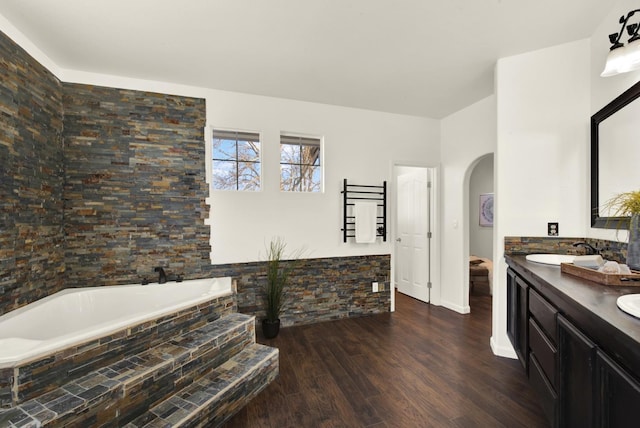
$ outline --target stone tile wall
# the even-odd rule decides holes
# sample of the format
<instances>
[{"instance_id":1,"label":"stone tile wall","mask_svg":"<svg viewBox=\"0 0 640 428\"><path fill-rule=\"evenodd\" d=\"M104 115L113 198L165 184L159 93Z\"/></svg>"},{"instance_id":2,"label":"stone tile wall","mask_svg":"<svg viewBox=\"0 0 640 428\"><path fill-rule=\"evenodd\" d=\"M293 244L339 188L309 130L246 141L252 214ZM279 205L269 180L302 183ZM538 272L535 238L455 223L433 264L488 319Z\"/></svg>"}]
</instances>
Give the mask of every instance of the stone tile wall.
<instances>
[{"instance_id":1,"label":"stone tile wall","mask_svg":"<svg viewBox=\"0 0 640 428\"><path fill-rule=\"evenodd\" d=\"M153 93L74 84L63 84L65 163L64 213L66 282L67 287L138 283L142 277L152 275L154 266L163 266L188 278L201 277L203 269L210 264L209 226L203 223L209 212L204 200L208 195L208 186L205 181L205 161L204 129L206 115L205 100Z\"/></svg>"},{"instance_id":2,"label":"stone tile wall","mask_svg":"<svg viewBox=\"0 0 640 428\"><path fill-rule=\"evenodd\" d=\"M0 315L11 310L60 290L64 285L63 186L64 179L62 132L63 128L62 87L60 81L4 34L0 33Z\"/></svg>"},{"instance_id":3,"label":"stone tile wall","mask_svg":"<svg viewBox=\"0 0 640 428\"><path fill-rule=\"evenodd\" d=\"M231 276L238 279L240 311L261 316L265 313L259 295L265 278L262 263L210 266L210 228L203 223L209 209L204 202L209 190L204 180L206 162L203 129L205 125L205 100L154 93L62 83L6 36L0 32L0 315L67 287L96 286L139 282L157 277L152 268L163 264L171 275L180 275L187 279L211 276ZM388 311L390 306L389 285L378 293L371 293L371 281L387 283L390 272L390 257L374 256L309 259L299 264L292 277L291 304L282 316L284 326Z\"/></svg>"},{"instance_id":4,"label":"stone tile wall","mask_svg":"<svg viewBox=\"0 0 640 428\"><path fill-rule=\"evenodd\" d=\"M62 83L4 34L0 34L0 158L2 174L0 184L0 315L67 287L136 283L153 272L153 266L163 265L182 272L185 278L198 278L210 263L209 227L203 223L209 208L203 203L209 192L204 179L205 164L204 131L206 113L204 100L160 94Z\"/></svg>"},{"instance_id":5,"label":"stone tile wall","mask_svg":"<svg viewBox=\"0 0 640 428\"><path fill-rule=\"evenodd\" d=\"M369 255L364 256L306 259L295 261L296 266L291 272L287 303L281 318L282 326L306 324L336 319L388 312L390 308L390 255ZM238 308L239 312L256 316L257 320L263 320L265 313L263 298L263 288L266 282L265 262L222 265L209 267L211 276L232 276L237 280L238 294ZM379 282L381 291L376 293L371 292L371 284L374 280Z\"/></svg>"},{"instance_id":6,"label":"stone tile wall","mask_svg":"<svg viewBox=\"0 0 640 428\"><path fill-rule=\"evenodd\" d=\"M626 258L626 252L627 244L619 242L599 239L585 238L557 237L505 237L505 254L510 255L522 255L538 253L569 254L573 254L580 255L585 254L585 249L581 247L574 247L572 243L579 242L585 242L593 246L598 249L605 260L610 260L624 263Z\"/></svg>"},{"instance_id":7,"label":"stone tile wall","mask_svg":"<svg viewBox=\"0 0 640 428\"><path fill-rule=\"evenodd\" d=\"M43 389L37 397L0 411L0 426L82 427L108 426L121 427L142 414L140 426L173 426L187 415L197 419L202 412L199 404L216 406L216 399L226 403L224 391L239 393L239 403L228 403L232 405L245 404L243 391L256 383L264 387L278 374L278 350L255 343L255 322L253 317L234 313L220 318L201 327L181 335L167 334L168 341L146 348L138 353L118 360L108 365L98 365L82 377L67 380L60 387L47 391ZM256 373L268 355L271 364L269 372ZM186 404L186 400L192 402L188 409L174 407L175 402ZM151 419L166 419L161 421L146 425Z\"/></svg>"},{"instance_id":8,"label":"stone tile wall","mask_svg":"<svg viewBox=\"0 0 640 428\"><path fill-rule=\"evenodd\" d=\"M218 298L159 318L129 326L111 334L65 348L36 358L8 369L0 369L0 408L11 407L49 391L100 368L126 357L134 356L162 343L204 326L226 315L235 314L237 310L234 294Z\"/></svg>"}]
</instances>

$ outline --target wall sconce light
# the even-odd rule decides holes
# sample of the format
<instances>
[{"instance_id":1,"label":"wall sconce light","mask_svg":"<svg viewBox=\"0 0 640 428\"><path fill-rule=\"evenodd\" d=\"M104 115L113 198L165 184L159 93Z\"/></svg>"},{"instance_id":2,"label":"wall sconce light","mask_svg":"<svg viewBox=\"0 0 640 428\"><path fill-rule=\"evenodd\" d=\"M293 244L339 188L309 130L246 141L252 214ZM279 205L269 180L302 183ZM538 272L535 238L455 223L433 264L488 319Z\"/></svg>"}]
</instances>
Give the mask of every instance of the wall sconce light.
<instances>
[{"instance_id":1,"label":"wall sconce light","mask_svg":"<svg viewBox=\"0 0 640 428\"><path fill-rule=\"evenodd\" d=\"M640 22L636 23L629 23L629 21L636 12L640 12L640 9L630 11L626 16L621 16L619 22L622 26L618 33L609 34L609 40L612 45L606 60L605 68L601 75L603 77L613 76L618 74L640 69L640 35L638 35L640 28ZM625 27L630 37L626 46L620 41L624 33Z\"/></svg>"}]
</instances>

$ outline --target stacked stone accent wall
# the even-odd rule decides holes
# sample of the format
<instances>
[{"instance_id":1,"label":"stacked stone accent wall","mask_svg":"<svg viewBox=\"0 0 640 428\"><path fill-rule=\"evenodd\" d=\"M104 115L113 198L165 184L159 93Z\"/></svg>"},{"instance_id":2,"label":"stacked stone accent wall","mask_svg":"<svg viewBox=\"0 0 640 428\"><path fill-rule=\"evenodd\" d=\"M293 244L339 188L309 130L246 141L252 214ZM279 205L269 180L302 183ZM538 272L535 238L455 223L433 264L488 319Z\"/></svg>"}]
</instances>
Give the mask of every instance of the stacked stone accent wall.
<instances>
[{"instance_id":1,"label":"stacked stone accent wall","mask_svg":"<svg viewBox=\"0 0 640 428\"><path fill-rule=\"evenodd\" d=\"M153 93L74 84L64 84L65 197L64 222L66 237L66 282L68 287L137 283L143 278L152 276L154 266L162 266L187 278L201 277L204 267L210 265L210 228L203 223L209 212L204 200L208 195L208 186L205 181L205 161L204 130L206 114L205 100Z\"/></svg>"},{"instance_id":2,"label":"stacked stone accent wall","mask_svg":"<svg viewBox=\"0 0 640 428\"><path fill-rule=\"evenodd\" d=\"M287 292L288 299L281 318L282 326L299 325L338 319L388 312L390 308L390 255L369 255L363 256L305 259L296 261L290 277L290 285ZM245 314L255 315L258 321L265 317L265 309L263 301L263 291L266 280L265 262L254 262L250 263L210 266L211 276L232 276L237 280L238 294L238 311ZM381 291L374 293L371 286L373 281L379 282Z\"/></svg>"},{"instance_id":3,"label":"stacked stone accent wall","mask_svg":"<svg viewBox=\"0 0 640 428\"><path fill-rule=\"evenodd\" d=\"M574 237L505 237L505 254L510 255L522 255L538 253L574 254L579 255L585 253L585 249L581 247L574 247L572 243L579 242L586 242L599 250L603 258L625 264L627 248L627 243L598 239Z\"/></svg>"},{"instance_id":4,"label":"stacked stone accent wall","mask_svg":"<svg viewBox=\"0 0 640 428\"><path fill-rule=\"evenodd\" d=\"M205 100L170 95L84 85L62 83L9 38L0 34L0 315L67 287L96 286L139 282L156 278L153 267L163 265L171 275L179 275L186 279L213 276L231 276L238 279L239 311L263 318L261 291L265 280L264 263L253 263L210 266L210 228L204 222L210 208L206 205L204 126ZM390 304L389 276L390 258L385 255L302 260L292 274L291 300L282 317L283 325L294 325L388 311ZM379 281L384 287L380 293L371 293L371 281Z\"/></svg>"},{"instance_id":5,"label":"stacked stone accent wall","mask_svg":"<svg viewBox=\"0 0 640 428\"><path fill-rule=\"evenodd\" d=\"M63 127L62 90L60 81L5 35L0 32L0 315L18 307L60 290L64 287L63 189L63 155L62 132Z\"/></svg>"}]
</instances>

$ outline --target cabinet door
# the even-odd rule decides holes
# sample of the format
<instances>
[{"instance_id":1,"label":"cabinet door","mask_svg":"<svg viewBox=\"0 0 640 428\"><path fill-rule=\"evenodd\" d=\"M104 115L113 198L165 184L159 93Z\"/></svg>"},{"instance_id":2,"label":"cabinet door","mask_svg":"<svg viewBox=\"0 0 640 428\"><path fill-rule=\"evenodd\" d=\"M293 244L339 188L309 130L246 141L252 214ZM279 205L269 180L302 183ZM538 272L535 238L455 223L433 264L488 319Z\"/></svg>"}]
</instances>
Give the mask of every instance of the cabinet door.
<instances>
[{"instance_id":1,"label":"cabinet door","mask_svg":"<svg viewBox=\"0 0 640 428\"><path fill-rule=\"evenodd\" d=\"M516 310L517 306L515 297L516 295L516 274L512 269L508 268L507 271L507 335L513 347L516 348L516 326L515 322L516 316Z\"/></svg>"},{"instance_id":2,"label":"cabinet door","mask_svg":"<svg viewBox=\"0 0 640 428\"><path fill-rule=\"evenodd\" d=\"M598 350L596 365L596 380L598 387L597 395L598 405L596 412L597 427L623 428L640 427L640 383L600 350Z\"/></svg>"},{"instance_id":3,"label":"cabinet door","mask_svg":"<svg viewBox=\"0 0 640 428\"><path fill-rule=\"evenodd\" d=\"M528 374L528 290L529 286L523 279L516 275L515 281L516 285L515 290L516 294L515 299L515 323L516 339L515 350L523 366Z\"/></svg>"},{"instance_id":4,"label":"cabinet door","mask_svg":"<svg viewBox=\"0 0 640 428\"><path fill-rule=\"evenodd\" d=\"M527 370L528 364L528 284L512 270L508 268L507 273L507 334L522 365Z\"/></svg>"},{"instance_id":5,"label":"cabinet door","mask_svg":"<svg viewBox=\"0 0 640 428\"><path fill-rule=\"evenodd\" d=\"M594 388L596 348L594 343L560 314L558 314L558 372L560 403L560 426L568 428L574 427L579 428L589 428L594 426Z\"/></svg>"}]
</instances>

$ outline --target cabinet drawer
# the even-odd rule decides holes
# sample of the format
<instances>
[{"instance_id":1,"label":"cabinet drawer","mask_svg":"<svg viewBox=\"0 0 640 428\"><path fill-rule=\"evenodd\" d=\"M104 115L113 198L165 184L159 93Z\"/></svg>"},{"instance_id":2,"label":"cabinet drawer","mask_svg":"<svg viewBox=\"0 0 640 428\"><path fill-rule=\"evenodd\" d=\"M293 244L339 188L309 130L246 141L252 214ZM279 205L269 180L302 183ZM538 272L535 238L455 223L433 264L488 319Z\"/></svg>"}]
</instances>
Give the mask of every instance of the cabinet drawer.
<instances>
[{"instance_id":1,"label":"cabinet drawer","mask_svg":"<svg viewBox=\"0 0 640 428\"><path fill-rule=\"evenodd\" d=\"M532 288L529 289L529 312L535 319L544 332L551 340L553 344L557 344L556 318L557 310Z\"/></svg>"},{"instance_id":2,"label":"cabinet drawer","mask_svg":"<svg viewBox=\"0 0 640 428\"><path fill-rule=\"evenodd\" d=\"M534 355L542 370L553 387L556 388L556 367L557 349L546 336L540 327L534 319L530 318L529 323L529 344L531 352Z\"/></svg>"},{"instance_id":3,"label":"cabinet drawer","mask_svg":"<svg viewBox=\"0 0 640 428\"><path fill-rule=\"evenodd\" d=\"M558 398L557 394L552 386L548 381L543 373L535 355L531 354L529 360L530 365L529 369L529 381L532 387L536 392L540 400L542 409L550 423L551 427L558 427Z\"/></svg>"}]
</instances>

